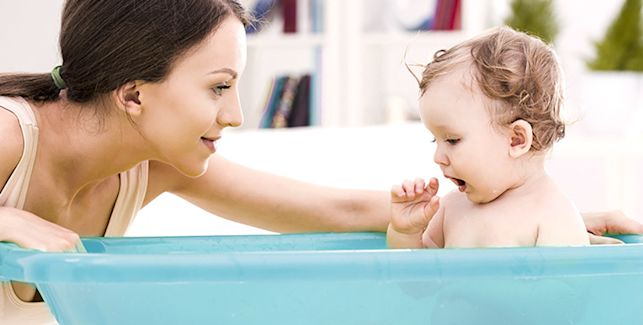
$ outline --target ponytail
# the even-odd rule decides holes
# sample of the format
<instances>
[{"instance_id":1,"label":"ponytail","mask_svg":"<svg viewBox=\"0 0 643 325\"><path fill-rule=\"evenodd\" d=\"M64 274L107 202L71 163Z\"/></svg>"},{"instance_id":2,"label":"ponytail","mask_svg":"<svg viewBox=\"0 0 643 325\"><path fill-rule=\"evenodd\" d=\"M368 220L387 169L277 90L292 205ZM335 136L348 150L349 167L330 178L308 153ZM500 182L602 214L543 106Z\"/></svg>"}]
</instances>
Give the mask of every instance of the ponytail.
<instances>
[{"instance_id":1,"label":"ponytail","mask_svg":"<svg viewBox=\"0 0 643 325\"><path fill-rule=\"evenodd\" d=\"M51 74L0 74L0 96L21 97L33 101L47 102L48 101L54 101L59 98L60 90L53 81Z\"/></svg>"}]
</instances>

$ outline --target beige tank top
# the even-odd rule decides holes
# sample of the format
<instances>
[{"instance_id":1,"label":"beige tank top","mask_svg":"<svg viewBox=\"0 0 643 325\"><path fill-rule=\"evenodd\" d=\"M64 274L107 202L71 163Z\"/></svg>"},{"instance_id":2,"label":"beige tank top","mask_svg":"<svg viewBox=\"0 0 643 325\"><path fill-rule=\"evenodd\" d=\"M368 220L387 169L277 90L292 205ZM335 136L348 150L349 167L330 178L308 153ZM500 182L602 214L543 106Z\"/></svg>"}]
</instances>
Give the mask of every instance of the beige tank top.
<instances>
[{"instance_id":1,"label":"beige tank top","mask_svg":"<svg viewBox=\"0 0 643 325\"><path fill-rule=\"evenodd\" d=\"M21 127L24 141L24 147L22 156L18 164L0 193L0 206L12 207L22 209L26 198L37 150L38 136L38 128L35 116L29 104L21 98L0 97L0 108L7 109L17 116ZM120 174L120 189L104 236L122 236L137 213L142 207L147 185L148 169L148 162L144 161L132 169ZM28 325L57 324L45 303L31 303L21 301L16 295L12 288L10 282L0 282L0 324L13 325Z\"/></svg>"}]
</instances>

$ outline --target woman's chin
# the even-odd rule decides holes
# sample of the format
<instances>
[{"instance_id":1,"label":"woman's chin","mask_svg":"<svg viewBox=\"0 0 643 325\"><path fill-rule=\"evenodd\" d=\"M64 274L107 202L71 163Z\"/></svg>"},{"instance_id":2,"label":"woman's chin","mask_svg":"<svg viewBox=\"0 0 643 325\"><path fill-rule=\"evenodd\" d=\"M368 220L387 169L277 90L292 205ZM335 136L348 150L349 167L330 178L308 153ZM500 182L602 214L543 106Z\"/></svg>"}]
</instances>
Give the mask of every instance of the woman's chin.
<instances>
[{"instance_id":1,"label":"woman's chin","mask_svg":"<svg viewBox=\"0 0 643 325\"><path fill-rule=\"evenodd\" d=\"M208 168L209 164L209 160L206 160L205 162L200 165L183 166L179 166L175 165L174 166L179 172L188 177L193 178L197 178L205 174Z\"/></svg>"}]
</instances>

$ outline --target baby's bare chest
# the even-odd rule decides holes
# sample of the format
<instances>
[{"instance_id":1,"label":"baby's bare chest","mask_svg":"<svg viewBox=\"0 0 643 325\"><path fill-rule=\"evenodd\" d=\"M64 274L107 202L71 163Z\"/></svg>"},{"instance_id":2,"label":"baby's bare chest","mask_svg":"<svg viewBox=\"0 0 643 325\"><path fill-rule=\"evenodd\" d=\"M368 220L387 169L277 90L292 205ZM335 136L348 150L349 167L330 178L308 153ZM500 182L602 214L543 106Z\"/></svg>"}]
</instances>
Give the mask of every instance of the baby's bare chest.
<instances>
[{"instance_id":1,"label":"baby's bare chest","mask_svg":"<svg viewBox=\"0 0 643 325\"><path fill-rule=\"evenodd\" d=\"M446 247L489 247L534 246L536 242L540 220L537 213L524 209L491 209L461 208L445 213L444 232Z\"/></svg>"}]
</instances>

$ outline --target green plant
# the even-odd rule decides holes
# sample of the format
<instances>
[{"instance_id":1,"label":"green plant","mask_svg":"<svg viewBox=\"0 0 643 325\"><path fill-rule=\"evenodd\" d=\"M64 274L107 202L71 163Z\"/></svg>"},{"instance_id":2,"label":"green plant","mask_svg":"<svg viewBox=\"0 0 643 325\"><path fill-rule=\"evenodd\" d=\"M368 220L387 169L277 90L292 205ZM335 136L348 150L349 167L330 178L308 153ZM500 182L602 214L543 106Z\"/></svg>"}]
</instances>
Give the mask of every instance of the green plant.
<instances>
[{"instance_id":1,"label":"green plant","mask_svg":"<svg viewBox=\"0 0 643 325\"><path fill-rule=\"evenodd\" d=\"M611 24L608 29L602 41L595 42L596 56L595 58L587 62L587 67L593 70L643 71L643 27L641 18L642 0L626 0L623 5L619 14Z\"/></svg>"},{"instance_id":2,"label":"green plant","mask_svg":"<svg viewBox=\"0 0 643 325\"><path fill-rule=\"evenodd\" d=\"M505 24L515 29L540 38L548 44L553 43L558 33L559 29L554 10L552 0L512 0L511 5L511 15L506 19Z\"/></svg>"}]
</instances>

